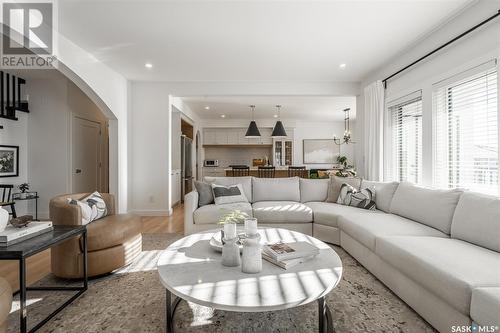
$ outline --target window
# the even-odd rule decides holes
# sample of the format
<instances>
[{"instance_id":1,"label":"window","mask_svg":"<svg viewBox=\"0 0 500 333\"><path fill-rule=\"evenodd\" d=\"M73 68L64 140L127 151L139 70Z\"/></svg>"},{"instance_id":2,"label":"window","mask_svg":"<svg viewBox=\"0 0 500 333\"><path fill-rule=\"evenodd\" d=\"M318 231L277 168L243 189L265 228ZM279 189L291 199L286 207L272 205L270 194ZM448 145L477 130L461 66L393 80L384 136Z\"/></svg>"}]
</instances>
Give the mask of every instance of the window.
<instances>
[{"instance_id":1,"label":"window","mask_svg":"<svg viewBox=\"0 0 500 333\"><path fill-rule=\"evenodd\" d=\"M388 163L387 168L386 178L398 181L407 181L415 183L421 183L422 179L422 101L421 92L417 92L397 101L388 104L390 144L387 153L387 159Z\"/></svg>"},{"instance_id":2,"label":"window","mask_svg":"<svg viewBox=\"0 0 500 333\"><path fill-rule=\"evenodd\" d=\"M498 119L497 88L497 72L490 62L458 77L453 78L435 88L433 96L434 110L434 164L433 177L435 186L449 188L465 188L475 191L491 194L498 194L499 185L498 180Z\"/></svg>"}]
</instances>

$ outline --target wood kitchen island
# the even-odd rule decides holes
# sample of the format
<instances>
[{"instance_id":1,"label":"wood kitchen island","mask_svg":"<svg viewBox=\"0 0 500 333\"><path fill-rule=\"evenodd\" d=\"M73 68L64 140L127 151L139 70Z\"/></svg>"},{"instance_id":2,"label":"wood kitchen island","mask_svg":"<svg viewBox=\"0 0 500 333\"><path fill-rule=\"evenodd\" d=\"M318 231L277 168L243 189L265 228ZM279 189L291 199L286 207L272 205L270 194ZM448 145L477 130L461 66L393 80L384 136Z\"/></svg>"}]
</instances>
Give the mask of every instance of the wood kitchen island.
<instances>
[{"instance_id":1,"label":"wood kitchen island","mask_svg":"<svg viewBox=\"0 0 500 333\"><path fill-rule=\"evenodd\" d=\"M275 178L284 178L288 177L288 168L286 167L276 167L275 172ZM250 171L249 169L250 176L258 177L258 168L256 167L250 167ZM231 168L226 168L228 169L224 169L225 175L225 176L229 177L233 177L233 172ZM309 178L309 169L308 169L306 170L305 171L305 175L308 177L302 177L305 178Z\"/></svg>"}]
</instances>

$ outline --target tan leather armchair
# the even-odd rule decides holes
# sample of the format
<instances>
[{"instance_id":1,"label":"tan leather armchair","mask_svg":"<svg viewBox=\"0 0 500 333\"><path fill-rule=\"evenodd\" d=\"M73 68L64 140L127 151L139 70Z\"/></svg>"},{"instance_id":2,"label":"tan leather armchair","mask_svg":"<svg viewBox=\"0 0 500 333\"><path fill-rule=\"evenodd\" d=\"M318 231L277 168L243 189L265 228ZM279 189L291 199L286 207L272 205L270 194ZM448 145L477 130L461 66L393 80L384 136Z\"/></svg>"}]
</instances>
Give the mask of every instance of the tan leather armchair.
<instances>
[{"instance_id":1,"label":"tan leather armchair","mask_svg":"<svg viewBox=\"0 0 500 333\"><path fill-rule=\"evenodd\" d=\"M7 328L8 316L10 312L12 304L12 295L13 295L11 287L8 282L4 278L0 277L0 333L3 333L7 332Z\"/></svg>"},{"instance_id":2,"label":"tan leather armchair","mask_svg":"<svg viewBox=\"0 0 500 333\"><path fill-rule=\"evenodd\" d=\"M89 277L106 274L131 263L142 250L141 222L140 217L130 214L115 214L114 196L107 193L101 193L107 207L107 216L87 224L87 247L88 253L87 260ZM83 255L82 250L81 237L76 237L52 248L51 253L51 265L53 274L59 277L68 278L79 278L83 277L82 265ZM81 208L77 205L69 204L67 198L80 199L86 197L88 193L62 195L51 199L49 209L51 219L54 225L82 225Z\"/></svg>"}]
</instances>

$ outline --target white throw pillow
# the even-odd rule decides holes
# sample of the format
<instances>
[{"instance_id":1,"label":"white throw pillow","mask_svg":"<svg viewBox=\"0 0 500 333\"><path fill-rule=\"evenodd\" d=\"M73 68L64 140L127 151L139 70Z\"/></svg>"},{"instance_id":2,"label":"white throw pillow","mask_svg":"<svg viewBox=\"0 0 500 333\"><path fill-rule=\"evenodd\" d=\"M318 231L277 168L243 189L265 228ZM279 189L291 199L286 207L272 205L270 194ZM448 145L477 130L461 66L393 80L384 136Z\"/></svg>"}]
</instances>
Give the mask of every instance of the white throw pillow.
<instances>
[{"instance_id":1,"label":"white throw pillow","mask_svg":"<svg viewBox=\"0 0 500 333\"><path fill-rule=\"evenodd\" d=\"M212 184L212 188L214 200L215 204L218 205L234 203L243 202L248 202L248 200L244 193L242 184L238 184L229 186L218 185L216 184Z\"/></svg>"},{"instance_id":2,"label":"white throw pillow","mask_svg":"<svg viewBox=\"0 0 500 333\"><path fill-rule=\"evenodd\" d=\"M106 204L104 200L99 192L96 191L84 198L79 200L70 198L68 198L68 203L71 204L77 205L81 208L82 218L82 225L85 225L91 222L107 215L107 209Z\"/></svg>"}]
</instances>

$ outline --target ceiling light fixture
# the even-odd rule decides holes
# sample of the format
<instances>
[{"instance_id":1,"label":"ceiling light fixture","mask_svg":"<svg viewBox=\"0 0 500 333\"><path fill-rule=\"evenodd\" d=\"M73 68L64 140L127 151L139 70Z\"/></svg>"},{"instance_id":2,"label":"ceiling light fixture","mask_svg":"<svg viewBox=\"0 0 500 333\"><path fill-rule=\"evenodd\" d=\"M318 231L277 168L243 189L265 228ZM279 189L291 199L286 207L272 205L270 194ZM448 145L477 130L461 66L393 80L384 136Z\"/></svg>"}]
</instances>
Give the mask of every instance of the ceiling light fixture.
<instances>
[{"instance_id":1,"label":"ceiling light fixture","mask_svg":"<svg viewBox=\"0 0 500 333\"><path fill-rule=\"evenodd\" d=\"M346 64L344 63L343 63L339 65L340 70L341 69L345 69L346 68Z\"/></svg>"},{"instance_id":2,"label":"ceiling light fixture","mask_svg":"<svg viewBox=\"0 0 500 333\"><path fill-rule=\"evenodd\" d=\"M283 125L283 124L280 119L280 113L281 105L276 105L277 112L279 120L276 123L274 127L272 132L271 137L276 138L288 137L287 136L287 134Z\"/></svg>"},{"instance_id":3,"label":"ceiling light fixture","mask_svg":"<svg viewBox=\"0 0 500 333\"><path fill-rule=\"evenodd\" d=\"M254 114L255 105L250 105L249 107L251 108L252 116L252 120L249 125L249 126L245 135L246 138L257 138L261 137L261 135L257 125L255 121Z\"/></svg>"},{"instance_id":4,"label":"ceiling light fixture","mask_svg":"<svg viewBox=\"0 0 500 333\"><path fill-rule=\"evenodd\" d=\"M227 116L223 114L219 116L222 118L225 118Z\"/></svg>"},{"instance_id":5,"label":"ceiling light fixture","mask_svg":"<svg viewBox=\"0 0 500 333\"><path fill-rule=\"evenodd\" d=\"M210 110L210 107L209 106L205 106L204 109L206 110Z\"/></svg>"},{"instance_id":6,"label":"ceiling light fixture","mask_svg":"<svg viewBox=\"0 0 500 333\"><path fill-rule=\"evenodd\" d=\"M154 66L150 63L146 63L145 66L146 68L150 69Z\"/></svg>"},{"instance_id":7,"label":"ceiling light fixture","mask_svg":"<svg viewBox=\"0 0 500 333\"><path fill-rule=\"evenodd\" d=\"M274 118L278 118L278 115L276 114L273 115Z\"/></svg>"},{"instance_id":8,"label":"ceiling light fixture","mask_svg":"<svg viewBox=\"0 0 500 333\"><path fill-rule=\"evenodd\" d=\"M335 144L339 145L339 146L343 144L354 144L357 142L353 142L351 137L350 122L350 108L347 108L343 110L344 114L344 126L345 128L344 133L342 138L339 138L334 135L334 140Z\"/></svg>"}]
</instances>

